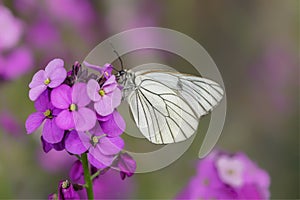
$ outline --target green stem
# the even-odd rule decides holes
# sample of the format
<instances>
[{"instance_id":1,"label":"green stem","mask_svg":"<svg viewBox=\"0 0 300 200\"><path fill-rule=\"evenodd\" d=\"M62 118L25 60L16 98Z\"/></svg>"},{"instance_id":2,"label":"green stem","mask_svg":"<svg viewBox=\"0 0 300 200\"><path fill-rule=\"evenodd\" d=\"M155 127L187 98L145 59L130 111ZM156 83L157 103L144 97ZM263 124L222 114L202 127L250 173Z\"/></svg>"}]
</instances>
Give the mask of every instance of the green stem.
<instances>
[{"instance_id":1,"label":"green stem","mask_svg":"<svg viewBox=\"0 0 300 200\"><path fill-rule=\"evenodd\" d=\"M81 160L84 171L84 176L86 188L86 192L87 192L88 199L93 200L94 198L93 190L93 186L90 172L89 168L89 164L87 158L87 154L85 153L81 155Z\"/></svg>"}]
</instances>

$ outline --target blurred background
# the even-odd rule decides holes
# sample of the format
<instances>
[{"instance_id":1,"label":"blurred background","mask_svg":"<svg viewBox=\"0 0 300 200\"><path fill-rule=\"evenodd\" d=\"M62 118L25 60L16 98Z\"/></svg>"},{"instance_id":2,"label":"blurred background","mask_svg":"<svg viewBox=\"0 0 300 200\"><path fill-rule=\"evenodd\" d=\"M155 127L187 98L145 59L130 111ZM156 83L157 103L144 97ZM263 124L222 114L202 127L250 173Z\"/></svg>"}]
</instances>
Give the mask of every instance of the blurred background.
<instances>
[{"instance_id":1,"label":"blurred background","mask_svg":"<svg viewBox=\"0 0 300 200\"><path fill-rule=\"evenodd\" d=\"M27 136L24 125L28 115L34 111L33 103L28 99L28 85L33 74L39 69L44 68L51 59L57 57L63 58L68 69L77 60L82 61L91 49L109 36L131 28L149 26L157 26L173 29L188 35L200 43L212 57L220 70L226 87L228 110L224 129L216 148L234 152L244 152L262 168L269 172L271 179L271 199L299 199L299 193L299 1L295 0L254 0L250 1L230 0L221 1L217 0L192 0L188 1L172 0L159 1L151 0L107 0L101 1L71 0L53 0L49 1L31 0L1 0L0 5L0 174L0 198L45 198L51 193L55 191L60 180L68 177L68 172L74 159L66 153L51 151L47 154L43 153L40 141L40 132ZM200 144L194 142L190 149L177 162L162 170L145 174L137 174L123 182L118 180L120 190L114 191L115 182L105 185L111 193L119 193L118 198L161 198L170 199L174 197L195 173L195 165ZM166 60L180 70L184 62L166 54ZM206 116L201 124L207 124L209 120Z\"/></svg>"}]
</instances>

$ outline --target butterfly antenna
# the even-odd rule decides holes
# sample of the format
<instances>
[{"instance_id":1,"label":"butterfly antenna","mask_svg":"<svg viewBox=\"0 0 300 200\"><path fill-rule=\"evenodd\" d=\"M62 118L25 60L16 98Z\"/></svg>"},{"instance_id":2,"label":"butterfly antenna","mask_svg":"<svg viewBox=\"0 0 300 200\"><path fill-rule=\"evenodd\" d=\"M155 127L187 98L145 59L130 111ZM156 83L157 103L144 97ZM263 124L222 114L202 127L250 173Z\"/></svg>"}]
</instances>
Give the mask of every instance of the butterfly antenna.
<instances>
[{"instance_id":1,"label":"butterfly antenna","mask_svg":"<svg viewBox=\"0 0 300 200\"><path fill-rule=\"evenodd\" d=\"M120 62L121 66L121 70L123 71L124 69L123 62L119 54L116 50L111 42L109 42L113 50L113 51L117 56ZM117 71L119 70L114 69Z\"/></svg>"}]
</instances>

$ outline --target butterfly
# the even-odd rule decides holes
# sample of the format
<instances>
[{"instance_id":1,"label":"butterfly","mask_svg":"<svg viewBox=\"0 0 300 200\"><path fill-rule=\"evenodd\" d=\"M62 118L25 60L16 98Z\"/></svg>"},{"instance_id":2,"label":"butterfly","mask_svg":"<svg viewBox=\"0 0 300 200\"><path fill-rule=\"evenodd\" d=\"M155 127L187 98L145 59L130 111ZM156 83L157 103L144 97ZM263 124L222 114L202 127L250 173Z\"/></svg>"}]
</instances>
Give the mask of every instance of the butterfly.
<instances>
[{"instance_id":1,"label":"butterfly","mask_svg":"<svg viewBox=\"0 0 300 200\"><path fill-rule=\"evenodd\" d=\"M122 69L116 76L119 84L122 86L123 98L129 105L134 120L141 133L151 142L155 144L165 144L181 142L192 136L196 131L201 117L211 112L223 98L224 91L219 84L211 80L202 77L176 72L166 69L158 69L130 70Z\"/></svg>"}]
</instances>

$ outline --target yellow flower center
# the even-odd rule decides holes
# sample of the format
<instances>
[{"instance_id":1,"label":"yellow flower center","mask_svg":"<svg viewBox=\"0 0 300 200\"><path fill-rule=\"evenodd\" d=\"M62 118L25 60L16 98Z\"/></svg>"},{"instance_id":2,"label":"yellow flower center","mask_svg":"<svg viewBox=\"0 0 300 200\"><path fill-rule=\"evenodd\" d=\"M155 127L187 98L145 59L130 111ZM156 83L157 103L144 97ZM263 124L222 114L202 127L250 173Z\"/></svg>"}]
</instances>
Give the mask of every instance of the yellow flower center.
<instances>
[{"instance_id":1,"label":"yellow flower center","mask_svg":"<svg viewBox=\"0 0 300 200\"><path fill-rule=\"evenodd\" d=\"M71 104L69 108L70 111L76 111L77 109L77 108L76 104Z\"/></svg>"},{"instance_id":2,"label":"yellow flower center","mask_svg":"<svg viewBox=\"0 0 300 200\"><path fill-rule=\"evenodd\" d=\"M67 180L65 180L62 184L62 188L65 189L69 187L70 185L69 181Z\"/></svg>"},{"instance_id":3,"label":"yellow flower center","mask_svg":"<svg viewBox=\"0 0 300 200\"><path fill-rule=\"evenodd\" d=\"M102 88L100 91L99 89L99 94L100 96L104 96L105 94L105 92Z\"/></svg>"},{"instance_id":4,"label":"yellow flower center","mask_svg":"<svg viewBox=\"0 0 300 200\"><path fill-rule=\"evenodd\" d=\"M48 85L51 81L48 77L44 82L45 85Z\"/></svg>"},{"instance_id":5,"label":"yellow flower center","mask_svg":"<svg viewBox=\"0 0 300 200\"><path fill-rule=\"evenodd\" d=\"M93 146L94 145L98 144L99 140L97 137L98 136L93 136L92 139Z\"/></svg>"},{"instance_id":6,"label":"yellow flower center","mask_svg":"<svg viewBox=\"0 0 300 200\"><path fill-rule=\"evenodd\" d=\"M50 110L49 109L47 110L43 113L45 117L52 118L52 114Z\"/></svg>"},{"instance_id":7,"label":"yellow flower center","mask_svg":"<svg viewBox=\"0 0 300 200\"><path fill-rule=\"evenodd\" d=\"M109 75L108 72L103 73L107 76Z\"/></svg>"}]
</instances>

